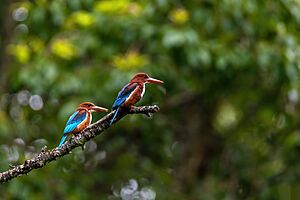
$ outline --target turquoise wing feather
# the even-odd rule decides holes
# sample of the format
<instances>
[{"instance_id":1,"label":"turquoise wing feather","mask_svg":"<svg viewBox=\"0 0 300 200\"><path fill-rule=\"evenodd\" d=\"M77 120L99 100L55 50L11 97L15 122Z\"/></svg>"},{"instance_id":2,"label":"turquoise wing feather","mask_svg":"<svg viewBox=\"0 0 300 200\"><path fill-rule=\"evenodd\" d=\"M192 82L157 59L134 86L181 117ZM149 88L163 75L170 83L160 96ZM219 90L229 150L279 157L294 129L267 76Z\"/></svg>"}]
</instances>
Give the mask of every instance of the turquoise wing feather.
<instances>
[{"instance_id":1,"label":"turquoise wing feather","mask_svg":"<svg viewBox=\"0 0 300 200\"><path fill-rule=\"evenodd\" d=\"M123 105L126 100L130 95L136 88L139 85L136 83L128 83L128 84L124 86L118 94L118 95L113 105L112 109L115 110L116 110L112 119L110 123L110 125L112 124L119 111L120 107Z\"/></svg>"},{"instance_id":2,"label":"turquoise wing feather","mask_svg":"<svg viewBox=\"0 0 300 200\"><path fill-rule=\"evenodd\" d=\"M87 116L87 114L86 112L80 113L77 111L76 112L72 114L66 124L66 127L65 127L63 136L59 144L58 148L62 148L61 147L64 143L67 138L69 133L70 133L83 121L84 121Z\"/></svg>"}]
</instances>

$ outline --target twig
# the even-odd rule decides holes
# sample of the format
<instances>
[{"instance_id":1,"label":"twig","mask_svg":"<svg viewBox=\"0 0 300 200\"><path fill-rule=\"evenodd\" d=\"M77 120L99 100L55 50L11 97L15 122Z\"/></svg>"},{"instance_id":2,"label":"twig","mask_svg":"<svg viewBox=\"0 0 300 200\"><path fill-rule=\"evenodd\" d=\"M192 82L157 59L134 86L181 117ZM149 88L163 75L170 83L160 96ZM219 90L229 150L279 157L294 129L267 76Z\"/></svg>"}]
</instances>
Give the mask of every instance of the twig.
<instances>
[{"instance_id":1,"label":"twig","mask_svg":"<svg viewBox=\"0 0 300 200\"><path fill-rule=\"evenodd\" d=\"M23 175L28 173L34 169L41 168L46 165L46 164L55 160L59 157L69 154L71 150L77 147L84 145L88 141L101 133L106 129L110 127L109 125L114 113L114 110L101 119L83 130L81 133L74 136L68 141L63 145L61 149L55 148L51 150L46 150L46 147L43 148L39 154L35 157L31 159L26 160L23 164L15 166L10 166L13 167L4 172L0 173L0 183L4 183L12 179ZM115 123L125 116L127 114L144 114L148 115L151 113L155 113L159 111L159 107L155 105L151 106L132 107L129 111L119 113L114 122Z\"/></svg>"}]
</instances>

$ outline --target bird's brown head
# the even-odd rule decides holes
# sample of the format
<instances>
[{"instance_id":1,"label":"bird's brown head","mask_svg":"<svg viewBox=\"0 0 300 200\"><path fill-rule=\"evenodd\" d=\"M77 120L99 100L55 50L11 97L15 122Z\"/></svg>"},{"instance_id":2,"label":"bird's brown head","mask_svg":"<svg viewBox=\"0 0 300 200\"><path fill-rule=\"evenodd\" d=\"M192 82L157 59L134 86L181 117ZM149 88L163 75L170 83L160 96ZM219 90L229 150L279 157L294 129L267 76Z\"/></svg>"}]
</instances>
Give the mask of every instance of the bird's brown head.
<instances>
[{"instance_id":1,"label":"bird's brown head","mask_svg":"<svg viewBox=\"0 0 300 200\"><path fill-rule=\"evenodd\" d=\"M135 82L139 83L137 82L146 83L163 83L163 81L156 79L152 78L148 75L145 73L138 73L136 74L135 74L133 78L132 77L131 82Z\"/></svg>"},{"instance_id":2,"label":"bird's brown head","mask_svg":"<svg viewBox=\"0 0 300 200\"><path fill-rule=\"evenodd\" d=\"M108 110L108 109L101 107L97 106L94 104L90 102L84 102L80 104L77 109L79 110L80 109L85 109L92 112L107 112Z\"/></svg>"}]
</instances>

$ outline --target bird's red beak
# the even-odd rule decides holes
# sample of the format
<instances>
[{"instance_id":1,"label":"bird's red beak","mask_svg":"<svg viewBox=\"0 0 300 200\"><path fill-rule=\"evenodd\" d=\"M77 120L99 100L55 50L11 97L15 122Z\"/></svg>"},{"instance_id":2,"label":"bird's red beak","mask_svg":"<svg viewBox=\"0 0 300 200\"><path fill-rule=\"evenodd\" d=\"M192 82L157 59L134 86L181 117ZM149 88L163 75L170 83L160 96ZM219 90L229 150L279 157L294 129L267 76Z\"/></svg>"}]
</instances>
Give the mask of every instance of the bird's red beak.
<instances>
[{"instance_id":1,"label":"bird's red beak","mask_svg":"<svg viewBox=\"0 0 300 200\"><path fill-rule=\"evenodd\" d=\"M101 107L97 106L93 106L91 110L95 111L96 112L108 112L108 109Z\"/></svg>"},{"instance_id":2,"label":"bird's red beak","mask_svg":"<svg viewBox=\"0 0 300 200\"><path fill-rule=\"evenodd\" d=\"M151 83L157 83L155 84L159 83L160 84L165 83L163 81L156 79L149 77L151 78L147 78L146 81L146 82Z\"/></svg>"}]
</instances>

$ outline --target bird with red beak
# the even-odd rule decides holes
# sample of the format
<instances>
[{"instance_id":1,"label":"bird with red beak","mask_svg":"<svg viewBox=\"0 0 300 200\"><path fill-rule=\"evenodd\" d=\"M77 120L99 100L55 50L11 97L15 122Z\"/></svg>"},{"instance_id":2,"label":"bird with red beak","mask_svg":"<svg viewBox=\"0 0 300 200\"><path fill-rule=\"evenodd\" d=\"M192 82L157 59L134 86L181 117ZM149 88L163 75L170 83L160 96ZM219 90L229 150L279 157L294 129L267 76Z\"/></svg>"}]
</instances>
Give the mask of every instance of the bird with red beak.
<instances>
[{"instance_id":1,"label":"bird with red beak","mask_svg":"<svg viewBox=\"0 0 300 200\"><path fill-rule=\"evenodd\" d=\"M129 83L124 86L118 94L118 95L114 103L112 109L116 111L115 112L110 124L111 125L112 124L120 109L121 108L126 108L130 109L130 107L134 105L139 101L140 101L144 94L145 90L145 84L148 83L161 84L164 82L163 81L149 77L150 76L145 73L136 73Z\"/></svg>"},{"instance_id":2,"label":"bird with red beak","mask_svg":"<svg viewBox=\"0 0 300 200\"><path fill-rule=\"evenodd\" d=\"M72 114L67 122L65 127L63 136L58 147L60 149L69 135L72 134L76 134L80 133L83 129L90 125L92 120L92 112L106 112L109 110L108 109L101 107L97 106L94 104L90 102L85 102L80 104L77 108L76 112Z\"/></svg>"}]
</instances>

